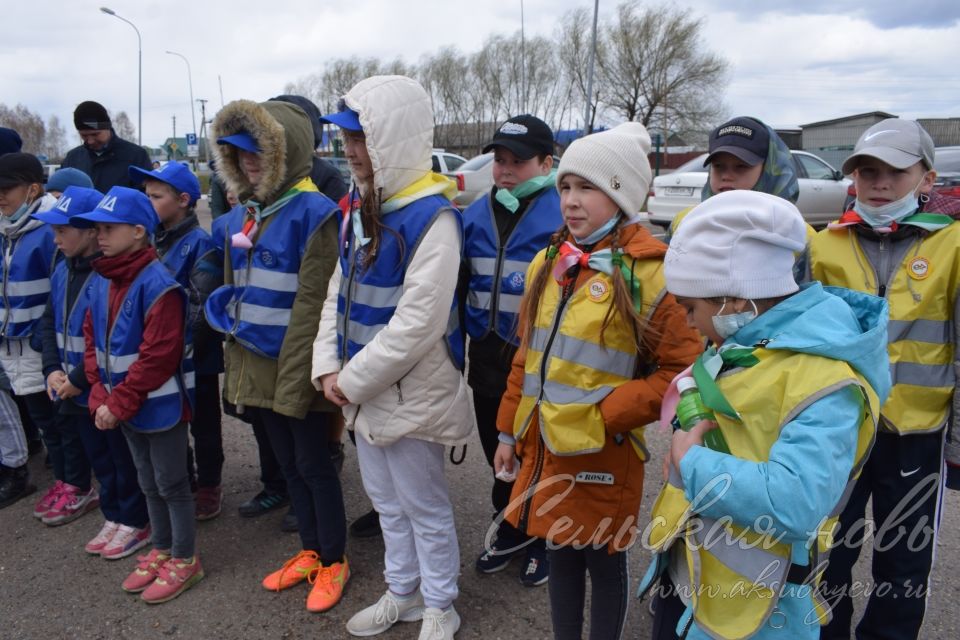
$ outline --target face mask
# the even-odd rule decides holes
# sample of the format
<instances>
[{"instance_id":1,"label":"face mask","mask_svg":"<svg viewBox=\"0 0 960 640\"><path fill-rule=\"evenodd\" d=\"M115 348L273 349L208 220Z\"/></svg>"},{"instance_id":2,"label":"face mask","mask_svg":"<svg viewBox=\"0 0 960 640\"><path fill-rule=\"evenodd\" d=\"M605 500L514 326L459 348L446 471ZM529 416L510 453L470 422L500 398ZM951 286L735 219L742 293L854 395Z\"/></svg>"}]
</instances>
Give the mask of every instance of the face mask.
<instances>
[{"instance_id":1,"label":"face mask","mask_svg":"<svg viewBox=\"0 0 960 640\"><path fill-rule=\"evenodd\" d=\"M587 237L582 239L574 237L579 245L591 245L596 243L604 237L615 228L620 219L621 214L619 212L593 232Z\"/></svg>"},{"instance_id":2,"label":"face mask","mask_svg":"<svg viewBox=\"0 0 960 640\"><path fill-rule=\"evenodd\" d=\"M918 197L915 193L922 183L923 177L916 187L900 199L881 206L875 206L856 200L853 209L871 228L880 228L889 227L893 222L898 222L918 210Z\"/></svg>"},{"instance_id":3,"label":"face mask","mask_svg":"<svg viewBox=\"0 0 960 640\"><path fill-rule=\"evenodd\" d=\"M721 315L726 303L726 299L718 313L711 318L713 326L718 336L725 340L736 333L740 329L756 318L758 314L757 308L754 302L750 300L754 310L725 315Z\"/></svg>"},{"instance_id":4,"label":"face mask","mask_svg":"<svg viewBox=\"0 0 960 640\"><path fill-rule=\"evenodd\" d=\"M31 202L24 202L15 212L6 218L10 223L17 222L22 216L28 212L32 204Z\"/></svg>"}]
</instances>

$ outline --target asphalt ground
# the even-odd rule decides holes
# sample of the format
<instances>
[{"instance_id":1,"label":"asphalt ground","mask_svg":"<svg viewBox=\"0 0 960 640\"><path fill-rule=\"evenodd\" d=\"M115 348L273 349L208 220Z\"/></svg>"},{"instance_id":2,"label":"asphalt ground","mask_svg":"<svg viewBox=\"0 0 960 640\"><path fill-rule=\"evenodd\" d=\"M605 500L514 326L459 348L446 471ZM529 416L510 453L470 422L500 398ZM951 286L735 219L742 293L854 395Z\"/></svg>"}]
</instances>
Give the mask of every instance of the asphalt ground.
<instances>
[{"instance_id":1,"label":"asphalt ground","mask_svg":"<svg viewBox=\"0 0 960 640\"><path fill-rule=\"evenodd\" d=\"M306 584L280 593L267 592L259 585L262 578L299 550L298 535L279 532L283 509L252 520L238 517L237 506L259 490L256 443L248 425L225 417L223 428L226 461L223 477L225 500L222 514L214 520L198 524L198 548L207 577L175 601L151 606L122 591L119 584L135 564L133 558L110 562L84 553L83 544L97 533L102 522L99 512L93 512L63 527L47 527L30 515L39 493L0 512L0 639L109 639L138 640L173 638L197 639L245 639L348 638L344 625L352 614L377 600L383 591L383 547L380 538L348 541L347 552L353 574L342 602L324 615L305 611ZM547 587L527 588L519 584L520 560L495 575L479 575L473 568L491 519L489 491L492 478L477 437L470 440L463 465L447 464L461 553L460 596L455 605L464 622L457 637L514 640L521 638L551 638ZM921 638L960 638L960 624L956 604L960 599L960 492L946 492L927 617ZM640 521L644 523L661 484L661 464L669 436L653 425L646 430L653 461L648 466ZM348 443L342 477L348 521L365 513L370 507L361 485L354 447ZM651 620L645 603L631 602L625 638L650 638ZM649 553L638 546L630 551L631 580L635 588L648 563ZM29 462L34 482L43 490L54 481L39 455ZM400 623L380 637L392 640L417 638L419 623ZM868 554L863 554L854 578L869 584ZM861 595L856 603L860 611L866 601Z\"/></svg>"}]
</instances>

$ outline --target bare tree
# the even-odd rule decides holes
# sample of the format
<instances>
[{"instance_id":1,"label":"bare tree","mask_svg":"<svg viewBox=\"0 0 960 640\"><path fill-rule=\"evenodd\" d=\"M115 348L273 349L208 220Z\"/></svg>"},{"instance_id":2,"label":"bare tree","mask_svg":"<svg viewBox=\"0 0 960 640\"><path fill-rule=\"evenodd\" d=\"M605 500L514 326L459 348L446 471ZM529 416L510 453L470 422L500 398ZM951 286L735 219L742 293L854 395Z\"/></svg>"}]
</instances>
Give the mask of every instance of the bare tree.
<instances>
[{"instance_id":1,"label":"bare tree","mask_svg":"<svg viewBox=\"0 0 960 640\"><path fill-rule=\"evenodd\" d=\"M63 157L66 150L66 132L56 115L51 115L47 122L45 141L44 140L43 153L48 157L51 162L59 162Z\"/></svg>"},{"instance_id":2,"label":"bare tree","mask_svg":"<svg viewBox=\"0 0 960 640\"><path fill-rule=\"evenodd\" d=\"M43 153L46 132L44 123L42 118L22 104L17 104L13 109L0 102L0 125L17 130L23 142L22 149L26 153L39 154Z\"/></svg>"},{"instance_id":3,"label":"bare tree","mask_svg":"<svg viewBox=\"0 0 960 640\"><path fill-rule=\"evenodd\" d=\"M616 20L605 26L603 54L597 58L601 73L601 100L621 118L639 121L645 125L658 124L670 129L695 127L718 116L722 108L721 96L729 65L722 58L705 50L701 41L702 19L694 18L690 11L664 7L641 7L637 2L626 2L618 7Z\"/></svg>"},{"instance_id":4,"label":"bare tree","mask_svg":"<svg viewBox=\"0 0 960 640\"><path fill-rule=\"evenodd\" d=\"M119 111L112 119L113 128L118 137L125 140L131 141L136 139L136 130L130 118L125 111Z\"/></svg>"}]
</instances>

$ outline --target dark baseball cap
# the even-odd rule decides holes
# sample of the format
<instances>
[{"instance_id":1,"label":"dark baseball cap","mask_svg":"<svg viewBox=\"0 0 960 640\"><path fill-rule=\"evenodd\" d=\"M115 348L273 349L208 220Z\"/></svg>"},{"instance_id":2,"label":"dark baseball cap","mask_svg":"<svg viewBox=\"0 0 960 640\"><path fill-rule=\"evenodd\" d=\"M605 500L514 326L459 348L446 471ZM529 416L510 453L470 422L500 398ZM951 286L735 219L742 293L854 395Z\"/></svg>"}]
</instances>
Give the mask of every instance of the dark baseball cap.
<instances>
[{"instance_id":1,"label":"dark baseball cap","mask_svg":"<svg viewBox=\"0 0 960 640\"><path fill-rule=\"evenodd\" d=\"M487 153L497 147L502 147L510 151L521 160L526 160L542 154L552 155L554 150L554 139L552 130L545 122L532 115L526 114L511 118L502 124L493 137L483 148L483 152Z\"/></svg>"},{"instance_id":2,"label":"dark baseball cap","mask_svg":"<svg viewBox=\"0 0 960 640\"><path fill-rule=\"evenodd\" d=\"M0 156L0 188L9 188L26 184L44 184L45 180L43 168L37 157L31 154L20 152L15 152Z\"/></svg>"},{"instance_id":3,"label":"dark baseball cap","mask_svg":"<svg viewBox=\"0 0 960 640\"><path fill-rule=\"evenodd\" d=\"M843 174L850 175L857 167L861 157L873 157L897 169L905 169L921 161L925 164L928 170L933 168L935 153L934 142L926 130L917 121L895 118L890 118L873 125L863 133L856 144L853 154L844 161L842 168Z\"/></svg>"},{"instance_id":4,"label":"dark baseball cap","mask_svg":"<svg viewBox=\"0 0 960 640\"><path fill-rule=\"evenodd\" d=\"M751 166L755 166L764 162L768 154L769 142L769 134L766 126L758 120L748 117L738 117L722 124L711 132L709 139L709 154L704 163L705 168L711 163L717 153L729 153Z\"/></svg>"}]
</instances>

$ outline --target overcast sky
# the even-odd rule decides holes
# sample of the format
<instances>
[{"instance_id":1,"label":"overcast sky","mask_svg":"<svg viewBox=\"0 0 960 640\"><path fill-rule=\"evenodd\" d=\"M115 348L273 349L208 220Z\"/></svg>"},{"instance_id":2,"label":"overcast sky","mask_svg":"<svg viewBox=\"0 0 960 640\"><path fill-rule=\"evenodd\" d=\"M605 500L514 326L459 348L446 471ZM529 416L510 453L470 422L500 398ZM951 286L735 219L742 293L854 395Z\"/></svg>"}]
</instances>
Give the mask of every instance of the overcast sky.
<instances>
[{"instance_id":1,"label":"overcast sky","mask_svg":"<svg viewBox=\"0 0 960 640\"><path fill-rule=\"evenodd\" d=\"M29 2L4 2L0 47L0 103L22 103L46 118L57 114L74 144L72 110L82 99L98 100L114 112L125 110L137 124L137 39L132 27L97 10L104 4L137 25L143 38L143 143L157 145L172 133L171 115L177 115L177 134L190 130L189 91L186 64L165 50L182 52L192 64L194 98L209 98L208 109L220 108L219 75L226 101L243 97L262 100L282 92L285 83L321 69L325 59L348 56L417 59L450 43L467 53L479 49L486 36L520 29L520 1L468 0L277 0L253 3L242 0L33 0ZM705 20L704 44L731 61L731 78L724 97L731 115L751 114L777 126L794 125L879 109L907 117L960 117L960 3L956 0L873 0L865 3L842 0L783 0L773 3L750 0L676 0L670 4L689 7ZM524 0L526 33L551 36L562 13L577 6L594 7L590 0ZM614 14L616 2L600 0L601 20Z\"/></svg>"}]
</instances>

